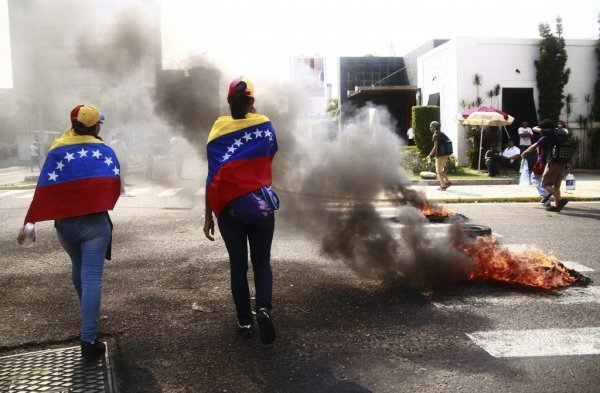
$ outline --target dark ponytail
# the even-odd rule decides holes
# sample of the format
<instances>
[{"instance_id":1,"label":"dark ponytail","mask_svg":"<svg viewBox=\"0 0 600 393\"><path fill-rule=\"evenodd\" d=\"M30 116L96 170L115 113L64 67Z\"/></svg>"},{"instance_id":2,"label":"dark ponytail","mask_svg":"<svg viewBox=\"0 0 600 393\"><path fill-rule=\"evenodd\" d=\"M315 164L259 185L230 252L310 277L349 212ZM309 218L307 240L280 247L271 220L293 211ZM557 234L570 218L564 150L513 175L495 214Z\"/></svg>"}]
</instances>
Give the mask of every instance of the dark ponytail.
<instances>
[{"instance_id":1,"label":"dark ponytail","mask_svg":"<svg viewBox=\"0 0 600 393\"><path fill-rule=\"evenodd\" d=\"M241 81L237 84L235 94L228 99L230 105L231 115L234 119L244 119L249 111L253 103L253 98L246 95L247 84L243 81Z\"/></svg>"},{"instance_id":2,"label":"dark ponytail","mask_svg":"<svg viewBox=\"0 0 600 393\"><path fill-rule=\"evenodd\" d=\"M72 129L74 130L76 134L81 135L87 135L96 136L96 125L94 124L93 126L87 127L78 121L74 120L73 122L72 120Z\"/></svg>"}]
</instances>

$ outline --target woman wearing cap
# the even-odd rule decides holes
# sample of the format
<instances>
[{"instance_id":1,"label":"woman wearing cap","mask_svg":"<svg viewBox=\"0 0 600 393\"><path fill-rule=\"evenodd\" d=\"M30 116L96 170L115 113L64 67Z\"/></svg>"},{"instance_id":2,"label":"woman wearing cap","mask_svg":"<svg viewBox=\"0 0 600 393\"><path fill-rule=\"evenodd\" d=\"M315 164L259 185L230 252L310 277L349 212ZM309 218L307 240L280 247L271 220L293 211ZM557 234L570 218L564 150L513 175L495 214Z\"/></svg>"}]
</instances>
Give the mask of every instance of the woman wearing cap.
<instances>
[{"instance_id":1,"label":"woman wearing cap","mask_svg":"<svg viewBox=\"0 0 600 393\"><path fill-rule=\"evenodd\" d=\"M274 229L274 212L278 207L278 200L270 188L272 181L272 160L278 148L274 128L266 116L255 113L254 104L253 83L247 78L241 77L233 80L229 86L228 99L231 115L218 117L209 134L207 148L208 172L206 187L204 232L207 239L214 240L214 229L213 212L217 219L219 229L228 251L230 263L231 288L237 315L239 333L244 338L253 338L253 316L247 277L248 263L248 243L253 270L256 295L255 311L262 343L268 344L275 340L275 331L271 317L272 299L272 273L270 263L270 252Z\"/></svg>"},{"instance_id":2,"label":"woman wearing cap","mask_svg":"<svg viewBox=\"0 0 600 393\"><path fill-rule=\"evenodd\" d=\"M71 111L72 128L66 131L53 142L42 167L36 189L23 226L18 233L17 242L23 245L26 235L34 236L30 229L37 221L54 220L60 244L68 254L72 262L72 281L80 303L81 323L80 335L82 356L87 359L93 359L105 353L105 344L97 340L97 335L103 272L105 258L110 260L110 247L112 232L112 225L107 211L113 209L120 193L119 163L113 150L98 136L104 116L92 105L79 105Z\"/></svg>"}]
</instances>

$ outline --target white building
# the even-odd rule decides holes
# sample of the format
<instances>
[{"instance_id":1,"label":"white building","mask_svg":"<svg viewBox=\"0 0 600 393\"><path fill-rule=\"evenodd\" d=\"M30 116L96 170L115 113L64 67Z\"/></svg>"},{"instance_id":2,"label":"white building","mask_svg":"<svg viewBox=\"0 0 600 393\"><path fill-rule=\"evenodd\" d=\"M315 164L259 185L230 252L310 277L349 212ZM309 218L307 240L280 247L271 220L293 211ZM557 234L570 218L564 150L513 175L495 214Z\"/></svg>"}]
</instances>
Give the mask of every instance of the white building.
<instances>
[{"instance_id":1,"label":"white building","mask_svg":"<svg viewBox=\"0 0 600 393\"><path fill-rule=\"evenodd\" d=\"M534 61L539 59L539 39L464 38L460 37L449 41L419 56L417 60L418 85L423 99L423 105L427 104L429 97L439 97L441 128L453 141L459 164L463 165L467 164L467 150L469 146L465 138L465 127L455 122L456 115L463 109L460 104L462 100L472 102L479 96L485 99L484 105L500 109L515 117L515 121L510 128L511 136L516 137L516 130L523 121L527 120L531 126L537 124L538 92ZM595 53L596 40L566 40L567 67L571 69L569 81L562 94L572 93L577 100L569 120L569 127L577 134L579 125L576 121L578 114L587 115L588 109L584 97L588 94L593 98L593 89L597 76L597 61ZM501 87L500 96L490 99L487 95L498 83ZM475 74L480 75L482 80L478 96L473 80ZM563 107L562 120L566 120Z\"/></svg>"}]
</instances>

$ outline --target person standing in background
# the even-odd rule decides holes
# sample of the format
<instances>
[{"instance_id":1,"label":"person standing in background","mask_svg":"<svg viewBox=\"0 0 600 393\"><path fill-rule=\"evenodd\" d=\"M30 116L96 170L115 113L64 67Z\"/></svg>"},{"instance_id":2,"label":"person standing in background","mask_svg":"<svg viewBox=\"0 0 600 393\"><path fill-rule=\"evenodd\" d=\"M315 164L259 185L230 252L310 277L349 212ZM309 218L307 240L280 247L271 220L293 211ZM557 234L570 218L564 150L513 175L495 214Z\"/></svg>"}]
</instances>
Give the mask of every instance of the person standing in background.
<instances>
[{"instance_id":1,"label":"person standing in background","mask_svg":"<svg viewBox=\"0 0 600 393\"><path fill-rule=\"evenodd\" d=\"M30 169L32 173L34 169L35 166L39 170L41 170L40 161L40 153L38 143L37 141L33 141L31 145L29 146L30 158Z\"/></svg>"},{"instance_id":2,"label":"person standing in background","mask_svg":"<svg viewBox=\"0 0 600 393\"><path fill-rule=\"evenodd\" d=\"M521 154L523 152L532 145L533 130L529 126L527 121L524 121L521 127L518 128L519 140L519 148ZM536 153L533 149L527 156L527 160L530 171L536 160Z\"/></svg>"},{"instance_id":3,"label":"person standing in background","mask_svg":"<svg viewBox=\"0 0 600 393\"><path fill-rule=\"evenodd\" d=\"M415 145L414 138L414 131L412 127L410 127L407 131L407 133L408 145L411 146Z\"/></svg>"},{"instance_id":4,"label":"person standing in background","mask_svg":"<svg viewBox=\"0 0 600 393\"><path fill-rule=\"evenodd\" d=\"M176 136L170 139L170 147L171 153L175 162L175 167L177 179L182 179L183 162L185 157L186 151L186 143L184 139L180 136Z\"/></svg>"}]
</instances>

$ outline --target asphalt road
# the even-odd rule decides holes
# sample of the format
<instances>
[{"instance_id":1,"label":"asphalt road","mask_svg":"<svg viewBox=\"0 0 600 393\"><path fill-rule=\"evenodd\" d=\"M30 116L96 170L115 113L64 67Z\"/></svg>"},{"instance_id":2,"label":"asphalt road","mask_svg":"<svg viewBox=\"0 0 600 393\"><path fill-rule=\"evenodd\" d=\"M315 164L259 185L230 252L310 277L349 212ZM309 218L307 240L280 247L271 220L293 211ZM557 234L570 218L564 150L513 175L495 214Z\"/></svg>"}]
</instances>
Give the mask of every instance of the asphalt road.
<instances>
[{"instance_id":1,"label":"asphalt road","mask_svg":"<svg viewBox=\"0 0 600 393\"><path fill-rule=\"evenodd\" d=\"M275 280L274 316L279 335L274 345L264 347L258 340L242 341L236 334L232 303L229 291L226 253L222 241L208 242L201 233L202 196L193 180L166 187L135 181L127 191L136 196L121 198L112 216L115 226L113 260L106 265L101 335L108 342L120 392L429 392L452 391L481 392L600 392L600 312L598 223L600 219L600 203L571 203L559 214L546 212L536 203L485 204L455 204L447 207L470 218L470 222L488 225L503 246L517 250L531 245L572 264L595 281L590 286L548 291L481 282L460 284L444 289L425 290L391 278L384 281L361 277L341 261L321 255L321 245L281 213L277 225L272 257ZM65 253L59 248L51 222L37 224L38 243L30 249L19 248L14 240L29 203L31 190L0 196L2 223L0 227L0 356L76 344L79 323L75 295L69 281L70 268ZM392 207L381 205L378 210L389 215Z\"/></svg>"}]
</instances>

